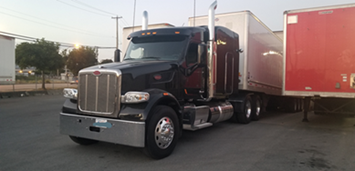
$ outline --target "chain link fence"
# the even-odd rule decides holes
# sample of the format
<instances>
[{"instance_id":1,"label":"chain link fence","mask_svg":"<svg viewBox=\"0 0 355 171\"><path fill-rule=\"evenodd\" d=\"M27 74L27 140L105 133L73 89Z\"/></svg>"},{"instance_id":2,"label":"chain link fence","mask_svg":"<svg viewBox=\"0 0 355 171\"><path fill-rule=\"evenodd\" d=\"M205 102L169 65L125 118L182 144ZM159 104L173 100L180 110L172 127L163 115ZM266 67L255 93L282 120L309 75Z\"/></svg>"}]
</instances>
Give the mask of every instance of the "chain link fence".
<instances>
[{"instance_id":1,"label":"chain link fence","mask_svg":"<svg viewBox=\"0 0 355 171\"><path fill-rule=\"evenodd\" d=\"M28 76L16 76L16 80L15 84L5 85L0 85L0 92L7 92L28 91L38 91L43 90L42 87L42 79L41 75L32 75ZM70 87L71 88L76 88L77 86L77 79L74 77L65 77L50 75L45 75L45 86L46 90L50 90L61 89Z\"/></svg>"}]
</instances>

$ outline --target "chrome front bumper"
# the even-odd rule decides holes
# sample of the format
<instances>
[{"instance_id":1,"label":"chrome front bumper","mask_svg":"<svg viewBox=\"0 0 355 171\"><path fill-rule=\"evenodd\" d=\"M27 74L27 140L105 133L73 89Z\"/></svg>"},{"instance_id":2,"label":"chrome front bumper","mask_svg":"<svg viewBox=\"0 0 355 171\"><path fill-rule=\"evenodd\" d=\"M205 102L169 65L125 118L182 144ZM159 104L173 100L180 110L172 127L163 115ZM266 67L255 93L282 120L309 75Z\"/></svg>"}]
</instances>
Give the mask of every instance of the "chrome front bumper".
<instances>
[{"instance_id":1,"label":"chrome front bumper","mask_svg":"<svg viewBox=\"0 0 355 171\"><path fill-rule=\"evenodd\" d=\"M137 147L144 147L145 141L145 122L138 122L121 120L98 117L87 116L79 115L74 114L60 113L60 133L63 134L79 137L101 141L108 142L125 145Z\"/></svg>"}]
</instances>

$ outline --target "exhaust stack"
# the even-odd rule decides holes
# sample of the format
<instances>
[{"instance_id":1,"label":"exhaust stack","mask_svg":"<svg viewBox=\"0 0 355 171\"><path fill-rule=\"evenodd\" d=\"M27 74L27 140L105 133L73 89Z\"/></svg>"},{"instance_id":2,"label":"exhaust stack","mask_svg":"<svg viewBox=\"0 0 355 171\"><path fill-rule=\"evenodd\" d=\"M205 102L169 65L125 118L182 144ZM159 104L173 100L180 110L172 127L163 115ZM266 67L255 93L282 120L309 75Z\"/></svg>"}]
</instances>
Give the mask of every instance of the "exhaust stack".
<instances>
[{"instance_id":1,"label":"exhaust stack","mask_svg":"<svg viewBox=\"0 0 355 171\"><path fill-rule=\"evenodd\" d=\"M142 26L142 30L147 30L148 28L148 15L147 11L144 11L143 14L142 23L143 21Z\"/></svg>"},{"instance_id":2,"label":"exhaust stack","mask_svg":"<svg viewBox=\"0 0 355 171\"><path fill-rule=\"evenodd\" d=\"M214 97L215 83L216 78L217 80L216 70L214 66L217 66L216 61L217 63L216 57L214 57L215 53L215 48L216 48L214 43L215 37L215 10L217 7L217 1L214 1L211 5L209 9L208 22L209 36L209 40L208 44L210 51L209 49L208 56L208 61L207 65L208 69L207 88L207 99L205 100L209 101Z\"/></svg>"},{"instance_id":3,"label":"exhaust stack","mask_svg":"<svg viewBox=\"0 0 355 171\"><path fill-rule=\"evenodd\" d=\"M215 10L217 7L217 1L214 1L211 5L209 9L208 21L209 35L209 39L210 41L214 41L215 37L213 36L215 36L214 31L215 33Z\"/></svg>"}]
</instances>

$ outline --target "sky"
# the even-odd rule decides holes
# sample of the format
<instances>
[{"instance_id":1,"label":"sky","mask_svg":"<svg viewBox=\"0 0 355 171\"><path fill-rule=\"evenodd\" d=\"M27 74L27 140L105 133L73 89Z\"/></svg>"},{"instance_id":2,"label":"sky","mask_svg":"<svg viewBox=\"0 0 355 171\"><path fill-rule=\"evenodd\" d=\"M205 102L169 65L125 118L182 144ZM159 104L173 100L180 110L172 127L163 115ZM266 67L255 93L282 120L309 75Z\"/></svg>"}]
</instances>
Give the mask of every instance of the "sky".
<instances>
[{"instance_id":1,"label":"sky","mask_svg":"<svg viewBox=\"0 0 355 171\"><path fill-rule=\"evenodd\" d=\"M122 17L119 21L119 43L122 39L122 29L125 27L141 25L143 11L147 10L149 18L148 24L168 23L177 26L188 26L188 17L198 16L207 15L209 7L215 0L115 0L0 0L0 32L10 33L35 38L64 43L96 47L100 47L98 60L109 59L113 59L114 51L116 44L116 20L111 18L116 16ZM288 10L308 8L355 3L355 0L243 0L218 0L217 4L216 14L248 10L255 14L257 17L273 31L279 31L283 30L283 15L284 11ZM25 41L16 39L16 44L20 43ZM63 47L61 49L71 49L74 47Z\"/></svg>"}]
</instances>

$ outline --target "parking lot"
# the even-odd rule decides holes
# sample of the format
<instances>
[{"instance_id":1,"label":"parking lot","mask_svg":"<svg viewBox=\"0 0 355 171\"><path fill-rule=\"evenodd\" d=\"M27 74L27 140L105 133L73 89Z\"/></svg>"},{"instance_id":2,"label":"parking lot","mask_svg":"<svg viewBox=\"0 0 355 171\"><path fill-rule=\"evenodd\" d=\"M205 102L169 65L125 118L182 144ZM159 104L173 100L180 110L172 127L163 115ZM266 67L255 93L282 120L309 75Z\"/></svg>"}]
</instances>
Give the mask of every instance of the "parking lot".
<instances>
[{"instance_id":1,"label":"parking lot","mask_svg":"<svg viewBox=\"0 0 355 171\"><path fill-rule=\"evenodd\" d=\"M309 170L353 170L355 166L355 118L338 116L322 116L310 114L308 123L301 122L303 113L293 113L271 112L265 113L259 121L245 125L228 122L218 123L212 127L194 132L184 131L183 136L179 141L174 153L170 156L161 160L154 160L145 156L141 149L102 142L89 146L80 146L71 141L68 136L59 134L59 114L61 106L65 99L60 95L46 95L42 96L35 96L0 99L0 170L86 170L90 171L105 170L167 170L171 171L184 170L247 170L251 171L278 170L282 171L298 170L302 171Z\"/></svg>"}]
</instances>

